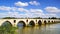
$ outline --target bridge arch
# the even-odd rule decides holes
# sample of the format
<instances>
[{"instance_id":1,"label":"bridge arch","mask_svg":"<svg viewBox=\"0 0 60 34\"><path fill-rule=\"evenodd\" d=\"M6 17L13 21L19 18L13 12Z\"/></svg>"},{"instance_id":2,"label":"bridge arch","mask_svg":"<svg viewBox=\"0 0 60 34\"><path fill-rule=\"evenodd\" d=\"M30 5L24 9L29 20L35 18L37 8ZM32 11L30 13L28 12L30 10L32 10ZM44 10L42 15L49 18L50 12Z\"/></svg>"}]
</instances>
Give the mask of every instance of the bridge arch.
<instances>
[{"instance_id":1,"label":"bridge arch","mask_svg":"<svg viewBox=\"0 0 60 34\"><path fill-rule=\"evenodd\" d=\"M3 26L13 26L11 22L9 21L5 21L0 25Z\"/></svg>"},{"instance_id":2,"label":"bridge arch","mask_svg":"<svg viewBox=\"0 0 60 34\"><path fill-rule=\"evenodd\" d=\"M51 22L49 21L48 21L49 23Z\"/></svg>"},{"instance_id":3,"label":"bridge arch","mask_svg":"<svg viewBox=\"0 0 60 34\"><path fill-rule=\"evenodd\" d=\"M42 23L40 19L38 22L38 25L41 25Z\"/></svg>"},{"instance_id":4,"label":"bridge arch","mask_svg":"<svg viewBox=\"0 0 60 34\"><path fill-rule=\"evenodd\" d=\"M29 23L30 26L35 26L35 23L32 19Z\"/></svg>"},{"instance_id":5,"label":"bridge arch","mask_svg":"<svg viewBox=\"0 0 60 34\"><path fill-rule=\"evenodd\" d=\"M19 21L17 24L18 28L20 26L26 26L26 23L23 21Z\"/></svg>"},{"instance_id":6,"label":"bridge arch","mask_svg":"<svg viewBox=\"0 0 60 34\"><path fill-rule=\"evenodd\" d=\"M54 23L54 21L50 21L53 23Z\"/></svg>"},{"instance_id":7,"label":"bridge arch","mask_svg":"<svg viewBox=\"0 0 60 34\"><path fill-rule=\"evenodd\" d=\"M49 25L50 24L50 20L48 20Z\"/></svg>"},{"instance_id":8,"label":"bridge arch","mask_svg":"<svg viewBox=\"0 0 60 34\"><path fill-rule=\"evenodd\" d=\"M44 20L44 24L48 23L46 22L48 21Z\"/></svg>"}]
</instances>

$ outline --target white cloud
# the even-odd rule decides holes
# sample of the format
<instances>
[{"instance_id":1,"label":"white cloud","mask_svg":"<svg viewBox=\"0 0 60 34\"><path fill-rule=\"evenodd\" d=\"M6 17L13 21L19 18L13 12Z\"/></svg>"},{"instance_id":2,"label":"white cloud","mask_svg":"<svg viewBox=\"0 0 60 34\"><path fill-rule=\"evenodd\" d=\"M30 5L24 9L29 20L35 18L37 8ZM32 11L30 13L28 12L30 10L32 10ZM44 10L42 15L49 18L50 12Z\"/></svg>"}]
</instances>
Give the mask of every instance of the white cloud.
<instances>
[{"instance_id":1,"label":"white cloud","mask_svg":"<svg viewBox=\"0 0 60 34\"><path fill-rule=\"evenodd\" d=\"M11 9L11 11L16 11L19 10L15 7L10 7Z\"/></svg>"},{"instance_id":2,"label":"white cloud","mask_svg":"<svg viewBox=\"0 0 60 34\"><path fill-rule=\"evenodd\" d=\"M57 15L55 14L48 14L48 13L43 16L47 18L52 17L57 17Z\"/></svg>"},{"instance_id":3,"label":"white cloud","mask_svg":"<svg viewBox=\"0 0 60 34\"><path fill-rule=\"evenodd\" d=\"M30 1L29 3L32 5L36 5L36 6L40 5L40 3L36 1Z\"/></svg>"},{"instance_id":4,"label":"white cloud","mask_svg":"<svg viewBox=\"0 0 60 34\"><path fill-rule=\"evenodd\" d=\"M6 17L8 15L4 13L0 13L0 18Z\"/></svg>"},{"instance_id":5,"label":"white cloud","mask_svg":"<svg viewBox=\"0 0 60 34\"><path fill-rule=\"evenodd\" d=\"M27 6L28 6L28 3L27 2L23 2L25 3L18 1L20 2L16 2L15 5L18 6L22 7Z\"/></svg>"},{"instance_id":6,"label":"white cloud","mask_svg":"<svg viewBox=\"0 0 60 34\"><path fill-rule=\"evenodd\" d=\"M12 9L10 7L2 6L0 6L0 10L4 10L9 11Z\"/></svg>"},{"instance_id":7,"label":"white cloud","mask_svg":"<svg viewBox=\"0 0 60 34\"><path fill-rule=\"evenodd\" d=\"M59 9L55 7L46 7L45 10L49 12L55 13L59 13L60 11L60 9Z\"/></svg>"},{"instance_id":8,"label":"white cloud","mask_svg":"<svg viewBox=\"0 0 60 34\"><path fill-rule=\"evenodd\" d=\"M18 8L18 11L23 12L28 12L28 10L23 8Z\"/></svg>"},{"instance_id":9,"label":"white cloud","mask_svg":"<svg viewBox=\"0 0 60 34\"><path fill-rule=\"evenodd\" d=\"M47 14L49 13L44 14L43 11L44 10L38 9L29 9L21 8L13 7L9 7L9 8L5 6L4 7L0 6L0 10L9 11L7 12L0 13L0 17L20 17L18 18L25 17L23 18L28 17L32 18L35 17L44 17L42 18L47 17L45 18L52 17L57 17L57 14ZM55 9L56 9L56 8L55 7ZM21 12L23 13L20 13ZM24 14L24 12L25 12L25 13Z\"/></svg>"},{"instance_id":10,"label":"white cloud","mask_svg":"<svg viewBox=\"0 0 60 34\"><path fill-rule=\"evenodd\" d=\"M18 11L22 12L26 12L35 13L42 13L43 11L44 10L38 9L29 9L29 10L22 8L18 8Z\"/></svg>"},{"instance_id":11,"label":"white cloud","mask_svg":"<svg viewBox=\"0 0 60 34\"><path fill-rule=\"evenodd\" d=\"M17 11L17 8L15 7L10 7L4 6L0 6L0 10L5 11Z\"/></svg>"},{"instance_id":12,"label":"white cloud","mask_svg":"<svg viewBox=\"0 0 60 34\"><path fill-rule=\"evenodd\" d=\"M20 18L20 17L36 17L37 16L37 14L41 14L43 11L41 9L29 9L29 10L23 8L10 7L11 9L9 9L10 11L7 10L8 12L7 13L4 13L0 16L19 17ZM25 12L25 14L23 14L21 13L21 14L19 12ZM6 8L9 8L5 6ZM0 10L2 10L1 8ZM20 11L18 12L18 11ZM4 9L5 10L5 9ZM36 15L36 16L35 15Z\"/></svg>"},{"instance_id":13,"label":"white cloud","mask_svg":"<svg viewBox=\"0 0 60 34\"><path fill-rule=\"evenodd\" d=\"M36 5L36 6L40 5L40 3L36 1L24 2L19 1L15 3L15 5L21 7L28 6L29 4L32 5Z\"/></svg>"},{"instance_id":14,"label":"white cloud","mask_svg":"<svg viewBox=\"0 0 60 34\"><path fill-rule=\"evenodd\" d=\"M33 13L42 13L44 11L40 9L30 9L30 12Z\"/></svg>"},{"instance_id":15,"label":"white cloud","mask_svg":"<svg viewBox=\"0 0 60 34\"><path fill-rule=\"evenodd\" d=\"M38 17L46 18L51 17L57 17L55 16L59 17L55 14L49 14L39 13L35 14L37 13L29 13L21 14L17 12L9 12L11 13L8 12L6 13L0 13L0 18L5 17L15 17L20 18L31 17L29 18Z\"/></svg>"},{"instance_id":16,"label":"white cloud","mask_svg":"<svg viewBox=\"0 0 60 34\"><path fill-rule=\"evenodd\" d=\"M17 9L21 12L25 12L25 14L21 14L20 16L31 17L39 17L37 16L42 15L43 11L44 10L38 9L30 9L28 10L23 8L19 8Z\"/></svg>"}]
</instances>

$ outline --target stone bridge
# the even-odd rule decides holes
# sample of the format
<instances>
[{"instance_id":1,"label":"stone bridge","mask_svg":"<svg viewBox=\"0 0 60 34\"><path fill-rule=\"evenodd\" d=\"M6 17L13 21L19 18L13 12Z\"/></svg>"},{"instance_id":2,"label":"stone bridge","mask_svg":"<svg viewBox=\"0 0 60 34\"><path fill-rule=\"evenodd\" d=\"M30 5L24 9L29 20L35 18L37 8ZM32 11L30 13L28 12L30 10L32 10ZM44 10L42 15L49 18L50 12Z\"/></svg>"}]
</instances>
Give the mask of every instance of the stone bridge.
<instances>
[{"instance_id":1,"label":"stone bridge","mask_svg":"<svg viewBox=\"0 0 60 34\"><path fill-rule=\"evenodd\" d=\"M0 19L0 27L3 23L8 22L13 26L15 27L19 24L17 23L22 23L26 26L30 25L29 24L33 25L37 25L46 24L55 23L60 22L60 20L58 19Z\"/></svg>"}]
</instances>

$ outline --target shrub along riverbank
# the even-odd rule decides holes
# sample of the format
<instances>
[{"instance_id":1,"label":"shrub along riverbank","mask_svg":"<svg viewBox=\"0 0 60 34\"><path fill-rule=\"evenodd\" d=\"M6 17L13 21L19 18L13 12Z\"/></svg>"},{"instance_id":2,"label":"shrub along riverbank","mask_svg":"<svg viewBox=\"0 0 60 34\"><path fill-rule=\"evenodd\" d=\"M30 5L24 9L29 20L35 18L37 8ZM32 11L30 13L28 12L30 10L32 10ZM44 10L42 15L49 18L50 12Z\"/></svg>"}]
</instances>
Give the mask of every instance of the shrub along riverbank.
<instances>
[{"instance_id":1,"label":"shrub along riverbank","mask_svg":"<svg viewBox=\"0 0 60 34\"><path fill-rule=\"evenodd\" d=\"M16 34L16 31L14 30L18 29L16 27L6 26L0 26L0 34Z\"/></svg>"}]
</instances>

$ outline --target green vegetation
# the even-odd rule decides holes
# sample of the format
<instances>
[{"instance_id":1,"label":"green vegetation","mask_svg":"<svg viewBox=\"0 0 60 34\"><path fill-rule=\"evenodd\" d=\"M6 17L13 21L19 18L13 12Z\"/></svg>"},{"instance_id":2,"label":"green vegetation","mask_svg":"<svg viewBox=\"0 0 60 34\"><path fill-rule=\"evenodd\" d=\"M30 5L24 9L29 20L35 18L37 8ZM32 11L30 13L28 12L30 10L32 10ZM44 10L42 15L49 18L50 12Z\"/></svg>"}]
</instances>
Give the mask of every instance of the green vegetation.
<instances>
[{"instance_id":1,"label":"green vegetation","mask_svg":"<svg viewBox=\"0 0 60 34\"><path fill-rule=\"evenodd\" d=\"M5 27L1 26L0 29L0 34L15 34L15 27Z\"/></svg>"},{"instance_id":2,"label":"green vegetation","mask_svg":"<svg viewBox=\"0 0 60 34\"><path fill-rule=\"evenodd\" d=\"M16 34L16 31L14 30L18 29L16 27L12 27L8 22L7 24L5 23L1 26L0 27L0 34Z\"/></svg>"}]
</instances>

